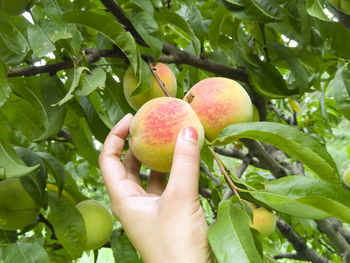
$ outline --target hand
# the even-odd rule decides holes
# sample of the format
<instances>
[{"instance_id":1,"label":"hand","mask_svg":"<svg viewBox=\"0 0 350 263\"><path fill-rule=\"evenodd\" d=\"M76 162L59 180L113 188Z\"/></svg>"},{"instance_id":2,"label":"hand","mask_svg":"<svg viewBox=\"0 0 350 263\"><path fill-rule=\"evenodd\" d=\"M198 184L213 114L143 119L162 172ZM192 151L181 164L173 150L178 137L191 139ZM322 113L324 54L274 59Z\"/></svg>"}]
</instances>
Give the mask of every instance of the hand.
<instances>
[{"instance_id":1,"label":"hand","mask_svg":"<svg viewBox=\"0 0 350 263\"><path fill-rule=\"evenodd\" d=\"M128 135L129 127L133 116L129 113L112 129L105 142L99 158L99 162L104 181L110 197L112 211L122 224L127 235L145 262L156 263L197 263L212 262L211 250L207 238L207 225L203 211L200 205L198 191L199 169L199 148L195 129L187 127L182 130L177 140L170 177L166 186L166 175L155 171L151 172L146 191L142 188L139 176L139 171L141 164L133 155L129 149L123 162L120 160L125 140Z\"/></svg>"}]
</instances>

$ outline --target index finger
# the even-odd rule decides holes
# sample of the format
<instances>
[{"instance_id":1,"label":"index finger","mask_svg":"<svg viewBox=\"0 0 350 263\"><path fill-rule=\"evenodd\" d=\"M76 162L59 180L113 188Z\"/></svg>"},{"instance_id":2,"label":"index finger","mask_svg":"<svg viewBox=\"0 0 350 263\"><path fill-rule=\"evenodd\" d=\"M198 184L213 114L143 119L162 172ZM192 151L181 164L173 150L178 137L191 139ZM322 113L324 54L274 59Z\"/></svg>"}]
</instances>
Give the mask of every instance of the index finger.
<instances>
[{"instance_id":1,"label":"index finger","mask_svg":"<svg viewBox=\"0 0 350 263\"><path fill-rule=\"evenodd\" d=\"M123 151L124 144L129 132L129 128L132 120L132 114L127 114L114 126L109 134L106 139L99 157L99 163L102 175L106 186L108 191L111 192L111 187L118 181L128 178L125 168L120 159Z\"/></svg>"}]
</instances>

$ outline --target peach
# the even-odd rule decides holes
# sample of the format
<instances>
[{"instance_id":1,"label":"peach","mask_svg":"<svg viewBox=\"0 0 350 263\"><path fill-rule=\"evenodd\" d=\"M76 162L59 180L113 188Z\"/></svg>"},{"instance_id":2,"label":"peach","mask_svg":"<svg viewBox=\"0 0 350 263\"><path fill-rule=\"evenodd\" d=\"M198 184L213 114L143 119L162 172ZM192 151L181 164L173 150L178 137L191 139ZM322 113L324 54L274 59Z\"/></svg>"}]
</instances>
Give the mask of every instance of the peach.
<instances>
[{"instance_id":1,"label":"peach","mask_svg":"<svg viewBox=\"0 0 350 263\"><path fill-rule=\"evenodd\" d=\"M169 172L172 164L173 154L177 137L182 128L187 126L191 126L195 128L198 134L198 142L201 147L204 140L204 130L201 123L196 114L188 104L182 100L169 97L161 97L149 101L143 105L135 115L130 126L130 133L129 146L132 152L139 161L147 166L151 169L161 172Z\"/></svg>"},{"instance_id":2,"label":"peach","mask_svg":"<svg viewBox=\"0 0 350 263\"><path fill-rule=\"evenodd\" d=\"M276 225L276 219L274 213L270 211L263 207L258 207L260 208L252 209L253 215L253 220L251 223L251 227L252 227L258 230L261 234L261 235L265 237L270 235L270 234L274 232Z\"/></svg>"},{"instance_id":3,"label":"peach","mask_svg":"<svg viewBox=\"0 0 350 263\"><path fill-rule=\"evenodd\" d=\"M344 173L343 176L343 181L346 186L350 187L350 168L347 168Z\"/></svg>"},{"instance_id":4,"label":"peach","mask_svg":"<svg viewBox=\"0 0 350 263\"><path fill-rule=\"evenodd\" d=\"M156 80L152 74L152 86L150 90L145 93L136 95L131 97L132 92L136 89L138 82L137 78L134 73L131 65L126 71L124 75L123 82L123 88L125 96L129 104L133 109L137 110L145 103L150 100L158 97L162 97L166 96ZM175 76L171 69L166 65L162 63L158 63L153 66L153 70L155 70L159 78L164 84L166 89L171 96L175 97L177 89L177 84Z\"/></svg>"},{"instance_id":5,"label":"peach","mask_svg":"<svg viewBox=\"0 0 350 263\"><path fill-rule=\"evenodd\" d=\"M243 87L238 83L230 79L219 77L211 77L203 80L194 85L187 93L183 100L189 103L197 114L205 130L205 136L210 141L214 140L224 128L232 124L251 121L253 113L252 104L249 96Z\"/></svg>"}]
</instances>

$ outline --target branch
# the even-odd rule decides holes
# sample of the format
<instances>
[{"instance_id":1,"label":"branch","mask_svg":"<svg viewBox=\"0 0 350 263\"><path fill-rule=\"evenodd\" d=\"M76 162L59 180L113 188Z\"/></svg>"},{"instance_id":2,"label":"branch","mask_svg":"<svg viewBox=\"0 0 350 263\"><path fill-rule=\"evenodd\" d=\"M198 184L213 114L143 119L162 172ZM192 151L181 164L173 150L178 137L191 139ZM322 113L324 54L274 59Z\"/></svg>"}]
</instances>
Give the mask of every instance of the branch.
<instances>
[{"instance_id":1,"label":"branch","mask_svg":"<svg viewBox=\"0 0 350 263\"><path fill-rule=\"evenodd\" d=\"M51 239L57 240L57 239L53 225L40 213L39 216L39 221L44 223L51 231L52 232Z\"/></svg>"},{"instance_id":2,"label":"branch","mask_svg":"<svg viewBox=\"0 0 350 263\"><path fill-rule=\"evenodd\" d=\"M225 156L243 160L246 156L246 155L243 151L233 148L215 147L214 146L214 151L220 154ZM252 165L258 168L264 169L268 169L264 166L258 161L254 159L252 159L250 163Z\"/></svg>"},{"instance_id":3,"label":"branch","mask_svg":"<svg viewBox=\"0 0 350 263\"><path fill-rule=\"evenodd\" d=\"M304 260L304 258L297 254L289 253L283 253L285 254L276 255L272 257L276 260L285 258L297 260Z\"/></svg>"},{"instance_id":4,"label":"branch","mask_svg":"<svg viewBox=\"0 0 350 263\"><path fill-rule=\"evenodd\" d=\"M271 103L269 103L268 106L268 108L274 111L278 117L285 121L288 124L292 125L293 122L291 118L286 116L286 115L280 112L278 108Z\"/></svg>"},{"instance_id":5,"label":"branch","mask_svg":"<svg viewBox=\"0 0 350 263\"><path fill-rule=\"evenodd\" d=\"M156 80L159 86L167 97L173 97L170 94L167 90L164 83L162 81L159 77L156 71L156 68L153 67L152 63L147 63L150 70L152 74Z\"/></svg>"},{"instance_id":6,"label":"branch","mask_svg":"<svg viewBox=\"0 0 350 263\"><path fill-rule=\"evenodd\" d=\"M295 250L297 251L297 255L298 255L305 260L308 260L315 263L331 263L331 261L330 260L315 252L314 250L307 246L306 242L296 233L290 225L281 219L277 219L277 226L282 234L283 234L292 245Z\"/></svg>"}]
</instances>

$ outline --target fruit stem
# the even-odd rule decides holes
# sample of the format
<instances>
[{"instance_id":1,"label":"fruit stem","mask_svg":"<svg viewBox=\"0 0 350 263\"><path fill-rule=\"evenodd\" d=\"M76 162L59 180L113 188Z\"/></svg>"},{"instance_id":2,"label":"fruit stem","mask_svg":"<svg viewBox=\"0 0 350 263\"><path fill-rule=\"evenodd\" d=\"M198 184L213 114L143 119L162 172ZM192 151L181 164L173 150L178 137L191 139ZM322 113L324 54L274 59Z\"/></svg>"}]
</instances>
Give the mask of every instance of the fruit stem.
<instances>
[{"instance_id":1,"label":"fruit stem","mask_svg":"<svg viewBox=\"0 0 350 263\"><path fill-rule=\"evenodd\" d=\"M157 82L160 87L164 93L167 97L171 97L171 96L167 90L166 89L165 84L161 81L152 64L152 63L149 62L148 65L149 68Z\"/></svg>"},{"instance_id":2,"label":"fruit stem","mask_svg":"<svg viewBox=\"0 0 350 263\"><path fill-rule=\"evenodd\" d=\"M220 171L224 176L229 184L230 187L234 193L238 198L241 203L243 203L242 202L237 190L239 189L236 187L224 168L219 159L214 151L211 147L208 147L215 160L218 165L220 169Z\"/></svg>"}]
</instances>

